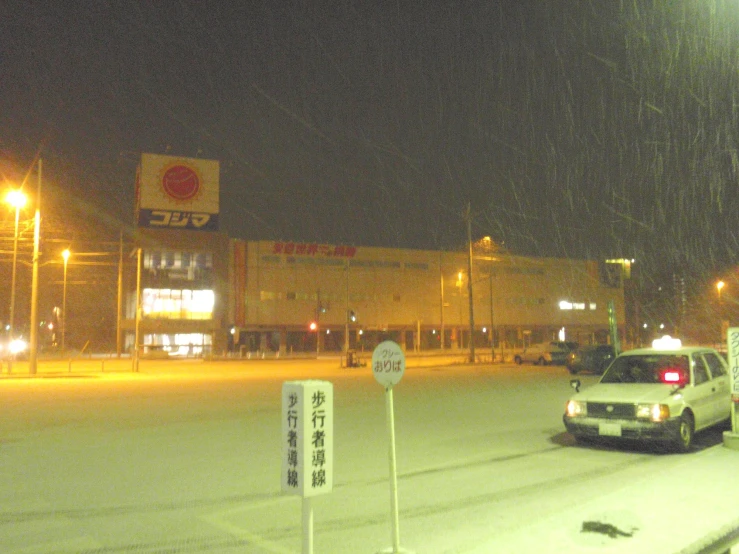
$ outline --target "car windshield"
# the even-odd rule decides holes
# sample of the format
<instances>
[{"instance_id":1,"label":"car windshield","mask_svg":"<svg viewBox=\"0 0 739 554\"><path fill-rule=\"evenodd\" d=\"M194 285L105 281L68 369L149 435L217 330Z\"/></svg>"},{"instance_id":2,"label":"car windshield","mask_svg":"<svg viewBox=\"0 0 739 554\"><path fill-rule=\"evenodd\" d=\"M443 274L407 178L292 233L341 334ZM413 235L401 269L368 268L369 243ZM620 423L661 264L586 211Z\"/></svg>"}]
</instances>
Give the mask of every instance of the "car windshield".
<instances>
[{"instance_id":1,"label":"car windshield","mask_svg":"<svg viewBox=\"0 0 739 554\"><path fill-rule=\"evenodd\" d=\"M665 383L664 375L666 371L675 371L686 379L689 374L689 361L687 356L670 354L647 354L645 355L637 355L621 356L615 359L601 379L600 383Z\"/></svg>"}]
</instances>

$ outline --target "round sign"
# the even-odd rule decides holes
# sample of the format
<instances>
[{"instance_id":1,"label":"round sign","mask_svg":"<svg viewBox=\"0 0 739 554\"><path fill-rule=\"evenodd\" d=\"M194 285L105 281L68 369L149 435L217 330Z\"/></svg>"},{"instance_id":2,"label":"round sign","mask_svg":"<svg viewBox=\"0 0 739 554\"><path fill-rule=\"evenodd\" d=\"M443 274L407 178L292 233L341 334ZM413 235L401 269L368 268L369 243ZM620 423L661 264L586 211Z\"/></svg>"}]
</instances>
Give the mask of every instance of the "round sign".
<instances>
[{"instance_id":1,"label":"round sign","mask_svg":"<svg viewBox=\"0 0 739 554\"><path fill-rule=\"evenodd\" d=\"M200 191L201 183L200 177L194 169L186 165L181 164L177 164L167 168L163 174L161 180L163 189L172 199L181 201L186 200L190 200L196 197Z\"/></svg>"},{"instance_id":2,"label":"round sign","mask_svg":"<svg viewBox=\"0 0 739 554\"><path fill-rule=\"evenodd\" d=\"M388 340L379 344L374 350L372 356L372 369L375 379L382 385L387 388L391 387L398 383L404 374L406 361L405 356L400 346L393 341Z\"/></svg>"}]
</instances>

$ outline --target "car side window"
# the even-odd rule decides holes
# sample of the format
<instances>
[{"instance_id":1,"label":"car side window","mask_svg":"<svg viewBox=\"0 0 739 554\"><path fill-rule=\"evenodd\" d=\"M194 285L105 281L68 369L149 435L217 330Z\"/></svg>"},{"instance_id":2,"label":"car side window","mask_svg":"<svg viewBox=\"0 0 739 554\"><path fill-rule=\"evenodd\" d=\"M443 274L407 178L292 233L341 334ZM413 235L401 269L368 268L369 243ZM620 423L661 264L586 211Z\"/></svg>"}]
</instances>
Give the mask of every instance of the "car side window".
<instances>
[{"instance_id":1,"label":"car side window","mask_svg":"<svg viewBox=\"0 0 739 554\"><path fill-rule=\"evenodd\" d=\"M716 354L712 353L705 353L704 357L709 368L712 376L714 379L727 373L725 368L722 362Z\"/></svg>"},{"instance_id":2,"label":"car side window","mask_svg":"<svg viewBox=\"0 0 739 554\"><path fill-rule=\"evenodd\" d=\"M694 385L699 385L709 380L709 376L707 368L704 361L702 357L694 354L693 358Z\"/></svg>"}]
</instances>

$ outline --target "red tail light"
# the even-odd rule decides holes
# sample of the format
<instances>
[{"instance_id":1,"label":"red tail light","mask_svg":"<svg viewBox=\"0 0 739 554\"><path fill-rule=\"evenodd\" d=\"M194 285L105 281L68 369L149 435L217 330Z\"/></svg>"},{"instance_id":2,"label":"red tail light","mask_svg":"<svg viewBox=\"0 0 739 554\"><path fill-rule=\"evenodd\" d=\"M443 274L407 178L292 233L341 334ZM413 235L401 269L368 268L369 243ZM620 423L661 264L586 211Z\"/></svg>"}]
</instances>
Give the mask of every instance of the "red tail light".
<instances>
[{"instance_id":1,"label":"red tail light","mask_svg":"<svg viewBox=\"0 0 739 554\"><path fill-rule=\"evenodd\" d=\"M660 375L660 382L667 384L672 384L683 385L687 383L687 376L685 372L680 369L669 368L662 371Z\"/></svg>"}]
</instances>

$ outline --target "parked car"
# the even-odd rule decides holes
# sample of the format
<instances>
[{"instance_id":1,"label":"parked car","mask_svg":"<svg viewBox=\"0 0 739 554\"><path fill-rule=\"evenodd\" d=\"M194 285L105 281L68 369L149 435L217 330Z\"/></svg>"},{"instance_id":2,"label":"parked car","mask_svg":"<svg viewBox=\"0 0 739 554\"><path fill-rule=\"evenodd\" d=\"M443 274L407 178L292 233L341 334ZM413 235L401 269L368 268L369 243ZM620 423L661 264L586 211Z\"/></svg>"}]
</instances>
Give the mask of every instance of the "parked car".
<instances>
[{"instance_id":1,"label":"parked car","mask_svg":"<svg viewBox=\"0 0 739 554\"><path fill-rule=\"evenodd\" d=\"M578 440L609 438L659 442L682 452L690 450L695 432L727 421L731 414L731 398L727 363L715 349L704 347L683 347L679 340L666 337L653 342L653 347L627 351L616 357L596 385L580 392L580 379L571 380L571 384L576 392L566 403L563 421L567 431Z\"/></svg>"},{"instance_id":2,"label":"parked car","mask_svg":"<svg viewBox=\"0 0 739 554\"><path fill-rule=\"evenodd\" d=\"M582 346L571 352L567 355L566 364L567 368L571 374L576 374L583 371L601 375L616 356L615 350L612 345L599 344L597 345L588 345Z\"/></svg>"},{"instance_id":3,"label":"parked car","mask_svg":"<svg viewBox=\"0 0 739 554\"><path fill-rule=\"evenodd\" d=\"M559 365L564 365L566 361L567 356L571 350L577 347L577 343L558 341L551 341L546 343L534 344L527 347L522 351L514 355L514 362L519 365L523 363L532 363L536 365L548 365L552 364Z\"/></svg>"}]
</instances>

